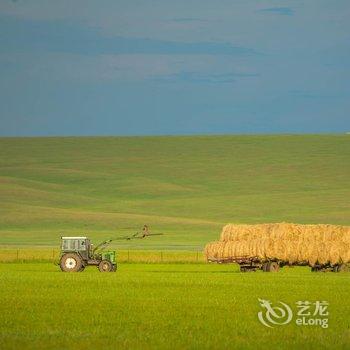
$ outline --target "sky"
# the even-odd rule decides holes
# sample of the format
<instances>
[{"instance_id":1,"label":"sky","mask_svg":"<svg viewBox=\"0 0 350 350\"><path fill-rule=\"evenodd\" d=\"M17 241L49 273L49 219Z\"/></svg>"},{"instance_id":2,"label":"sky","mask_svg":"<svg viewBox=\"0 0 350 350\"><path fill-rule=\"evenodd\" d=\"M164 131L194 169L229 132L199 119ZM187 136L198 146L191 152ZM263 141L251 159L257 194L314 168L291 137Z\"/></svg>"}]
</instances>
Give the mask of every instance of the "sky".
<instances>
[{"instance_id":1,"label":"sky","mask_svg":"<svg viewBox=\"0 0 350 350\"><path fill-rule=\"evenodd\" d=\"M0 136L139 135L295 133L342 133L350 131L350 1L346 0L175 0L74 0L0 0Z\"/></svg>"}]
</instances>

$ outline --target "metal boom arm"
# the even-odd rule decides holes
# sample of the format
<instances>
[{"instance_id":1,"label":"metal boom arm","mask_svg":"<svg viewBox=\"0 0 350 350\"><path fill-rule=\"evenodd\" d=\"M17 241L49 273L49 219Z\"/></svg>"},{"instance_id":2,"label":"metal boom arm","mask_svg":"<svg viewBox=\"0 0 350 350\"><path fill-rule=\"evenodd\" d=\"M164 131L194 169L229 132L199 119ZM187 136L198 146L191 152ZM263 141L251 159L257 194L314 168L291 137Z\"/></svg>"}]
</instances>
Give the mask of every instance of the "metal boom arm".
<instances>
[{"instance_id":1,"label":"metal boom arm","mask_svg":"<svg viewBox=\"0 0 350 350\"><path fill-rule=\"evenodd\" d=\"M149 233L148 226L146 225L144 225L142 231L142 233L138 232L130 236L117 237L115 238L109 239L100 243L93 249L93 253L94 253L99 250L101 251L105 249L112 241L122 240L141 239L142 239L149 236L154 236L163 235L163 233L159 233L155 234ZM138 235L142 234L141 235L141 236Z\"/></svg>"}]
</instances>

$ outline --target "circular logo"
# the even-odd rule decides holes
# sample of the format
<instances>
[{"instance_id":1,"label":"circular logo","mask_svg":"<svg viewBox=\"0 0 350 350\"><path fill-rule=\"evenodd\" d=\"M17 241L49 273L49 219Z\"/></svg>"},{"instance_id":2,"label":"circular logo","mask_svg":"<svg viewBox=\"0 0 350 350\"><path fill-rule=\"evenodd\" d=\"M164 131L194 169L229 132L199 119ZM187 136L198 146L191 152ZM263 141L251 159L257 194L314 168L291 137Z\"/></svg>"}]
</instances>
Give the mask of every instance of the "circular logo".
<instances>
[{"instance_id":1,"label":"circular logo","mask_svg":"<svg viewBox=\"0 0 350 350\"><path fill-rule=\"evenodd\" d=\"M258 318L261 323L267 327L271 328L275 325L283 325L288 324L292 320L293 314L291 308L286 304L280 301L278 302L279 306L273 306L271 302L267 300L262 299L258 299L262 308L265 310L258 312Z\"/></svg>"}]
</instances>

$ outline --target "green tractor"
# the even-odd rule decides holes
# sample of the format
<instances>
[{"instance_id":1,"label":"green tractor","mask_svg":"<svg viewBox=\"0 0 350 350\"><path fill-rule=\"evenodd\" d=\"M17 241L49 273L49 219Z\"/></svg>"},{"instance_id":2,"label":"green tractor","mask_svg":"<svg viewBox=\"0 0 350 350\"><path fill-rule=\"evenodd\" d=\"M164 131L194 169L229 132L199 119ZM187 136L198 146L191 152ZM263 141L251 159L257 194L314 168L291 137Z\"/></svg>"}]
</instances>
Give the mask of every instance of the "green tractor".
<instances>
[{"instance_id":1,"label":"green tractor","mask_svg":"<svg viewBox=\"0 0 350 350\"><path fill-rule=\"evenodd\" d=\"M76 272L83 271L87 265L97 266L100 272L113 272L117 270L116 255L116 251L104 251L103 248L113 240L104 241L94 248L90 241L90 239L86 237L61 237L61 251L60 262L59 264L62 271L67 272Z\"/></svg>"},{"instance_id":2,"label":"green tractor","mask_svg":"<svg viewBox=\"0 0 350 350\"><path fill-rule=\"evenodd\" d=\"M97 266L100 272L114 272L117 270L116 251L107 251L103 250L113 241L118 240L128 240L140 238L141 239L149 236L162 235L162 233L158 234L154 234L150 233L147 225L143 225L142 232L138 232L130 236L106 240L95 247L91 243L89 238L85 237L61 237L61 249L59 266L63 272L79 272L84 270L86 266Z\"/></svg>"}]
</instances>

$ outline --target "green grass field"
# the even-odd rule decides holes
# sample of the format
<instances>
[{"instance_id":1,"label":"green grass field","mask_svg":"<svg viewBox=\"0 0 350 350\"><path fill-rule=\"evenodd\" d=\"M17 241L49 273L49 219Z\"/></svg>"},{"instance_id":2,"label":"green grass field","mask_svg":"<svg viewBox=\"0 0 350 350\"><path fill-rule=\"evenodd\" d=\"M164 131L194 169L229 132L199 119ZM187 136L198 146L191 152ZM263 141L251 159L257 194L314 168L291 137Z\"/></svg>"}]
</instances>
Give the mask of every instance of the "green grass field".
<instances>
[{"instance_id":1,"label":"green grass field","mask_svg":"<svg viewBox=\"0 0 350 350\"><path fill-rule=\"evenodd\" d=\"M212 265L204 262L201 252L206 242L217 239L223 224L228 222L243 223L280 222L350 224L350 135L277 135L270 136L129 137L121 138L0 138L0 349L255 349L259 348L280 349L348 349L350 345L350 273L311 273L309 268L284 268L278 273L239 273L235 265ZM134 232L145 224L165 235L115 244L119 252L119 269L116 273L102 274L92 267L79 274L62 273L52 262L57 258L60 235L89 235L94 242ZM295 322L269 329L258 322L257 314L261 309L258 298L284 302L295 308L296 301L329 301L329 328L324 329L319 326L297 326Z\"/></svg>"},{"instance_id":2,"label":"green grass field","mask_svg":"<svg viewBox=\"0 0 350 350\"><path fill-rule=\"evenodd\" d=\"M0 138L0 246L57 246L61 234L87 234L96 241L126 233L132 233L147 222L155 232L164 232L165 236L128 244L120 244L121 248L199 250L209 240L216 239L223 224L228 222L247 223L286 221L304 223L322 223L349 224L350 204L350 135L286 135L282 136L219 136L171 137L7 138Z\"/></svg>"},{"instance_id":3,"label":"green grass field","mask_svg":"<svg viewBox=\"0 0 350 350\"><path fill-rule=\"evenodd\" d=\"M349 322L350 306L348 299L350 280L348 274L312 273L306 268L284 268L279 274L269 274L261 272L241 274L233 265L179 264L123 264L117 273L101 274L94 268L89 268L82 273L71 274L59 272L53 264L1 264L0 269L0 295L1 303L0 348L5 349L234 349L280 348L307 349L348 349L350 342L350 326ZM318 326L297 326L293 321L289 324L269 329L258 322L257 314L260 309L258 298L264 298L276 302L280 300L295 308L295 302L301 300L325 300L329 302L329 328L325 329Z\"/></svg>"},{"instance_id":4,"label":"green grass field","mask_svg":"<svg viewBox=\"0 0 350 350\"><path fill-rule=\"evenodd\" d=\"M203 251L157 250L136 250L117 250L117 259L118 263L205 263L206 261ZM0 249L0 263L24 263L43 262L58 263L60 256L60 249L52 249L39 247L31 248L25 248L16 249L12 248Z\"/></svg>"}]
</instances>

